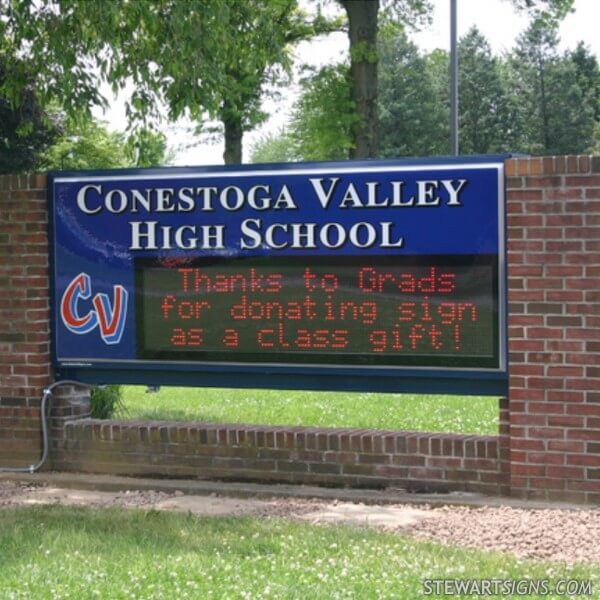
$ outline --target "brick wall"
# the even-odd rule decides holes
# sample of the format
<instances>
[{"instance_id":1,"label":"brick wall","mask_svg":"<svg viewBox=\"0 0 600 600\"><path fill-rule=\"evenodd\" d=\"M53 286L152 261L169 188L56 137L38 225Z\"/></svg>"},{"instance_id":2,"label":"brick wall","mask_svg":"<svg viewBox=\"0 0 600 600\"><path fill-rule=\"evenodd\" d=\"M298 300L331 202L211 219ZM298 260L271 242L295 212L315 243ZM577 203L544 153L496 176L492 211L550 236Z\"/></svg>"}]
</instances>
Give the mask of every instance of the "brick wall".
<instances>
[{"instance_id":1,"label":"brick wall","mask_svg":"<svg viewBox=\"0 0 600 600\"><path fill-rule=\"evenodd\" d=\"M0 176L0 465L27 466L39 459L41 447L40 424L40 402L43 388L50 382L51 372L49 349L49 298L46 193L46 176Z\"/></svg>"},{"instance_id":2,"label":"brick wall","mask_svg":"<svg viewBox=\"0 0 600 600\"><path fill-rule=\"evenodd\" d=\"M67 470L260 480L337 485L399 486L419 490L467 490L600 504L600 157L519 158L507 162L509 279L510 398L500 401L500 427L499 436L462 436L449 434L204 425L200 424L100 422L84 418L88 413L88 396L67 387L54 396L51 426L53 437L51 466ZM38 176L6 177L0 177L0 466L29 464L40 455L39 407L42 388L50 381L45 178Z\"/></svg>"},{"instance_id":3,"label":"brick wall","mask_svg":"<svg viewBox=\"0 0 600 600\"><path fill-rule=\"evenodd\" d=\"M510 428L511 485L513 495L532 498L564 499L600 503L600 157L570 156L511 160L507 163L509 276Z\"/></svg>"},{"instance_id":4,"label":"brick wall","mask_svg":"<svg viewBox=\"0 0 600 600\"><path fill-rule=\"evenodd\" d=\"M185 423L143 423L89 420L67 423L65 441L62 449L54 454L54 466L62 470L150 476L193 477L363 487L398 487L415 491L437 491L466 490L492 494L507 493L508 474L500 474L499 437L349 429L326 429L295 427L271 427Z\"/></svg>"}]
</instances>

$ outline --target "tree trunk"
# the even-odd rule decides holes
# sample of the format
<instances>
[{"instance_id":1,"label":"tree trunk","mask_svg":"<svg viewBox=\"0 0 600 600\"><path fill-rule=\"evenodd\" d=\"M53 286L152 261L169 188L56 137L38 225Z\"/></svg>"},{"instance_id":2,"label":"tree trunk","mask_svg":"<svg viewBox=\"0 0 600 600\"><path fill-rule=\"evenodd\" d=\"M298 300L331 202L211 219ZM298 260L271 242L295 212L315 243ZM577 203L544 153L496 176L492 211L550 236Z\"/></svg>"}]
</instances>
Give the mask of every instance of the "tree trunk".
<instances>
[{"instance_id":1,"label":"tree trunk","mask_svg":"<svg viewBox=\"0 0 600 600\"><path fill-rule=\"evenodd\" d=\"M225 165L242 164L242 147L243 129L241 116L228 114L221 117L224 128L225 148L223 156Z\"/></svg>"},{"instance_id":2,"label":"tree trunk","mask_svg":"<svg viewBox=\"0 0 600 600\"><path fill-rule=\"evenodd\" d=\"M351 92L360 120L355 126L353 130L354 146L350 153L352 158L374 158L378 156L379 146L377 103L377 39L379 0L340 0L348 16L351 65Z\"/></svg>"}]
</instances>

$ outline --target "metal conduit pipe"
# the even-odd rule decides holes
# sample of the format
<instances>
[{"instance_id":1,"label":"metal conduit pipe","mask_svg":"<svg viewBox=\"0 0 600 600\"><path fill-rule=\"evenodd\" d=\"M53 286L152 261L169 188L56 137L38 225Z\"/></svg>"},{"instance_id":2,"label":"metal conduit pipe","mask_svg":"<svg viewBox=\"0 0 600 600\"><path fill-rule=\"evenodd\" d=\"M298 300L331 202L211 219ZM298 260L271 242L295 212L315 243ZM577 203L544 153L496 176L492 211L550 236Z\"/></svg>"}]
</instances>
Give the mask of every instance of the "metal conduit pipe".
<instances>
[{"instance_id":1,"label":"metal conduit pipe","mask_svg":"<svg viewBox=\"0 0 600 600\"><path fill-rule=\"evenodd\" d=\"M47 405L54 389L60 385L65 385L65 384L82 386L88 389L92 389L96 386L73 380L61 380L53 383L44 389L42 397L40 411L43 441L43 450L41 458L38 462L27 467L0 467L0 473L8 472L9 473L34 473L44 464L48 456L49 449L48 426L47 420L48 416Z\"/></svg>"}]
</instances>

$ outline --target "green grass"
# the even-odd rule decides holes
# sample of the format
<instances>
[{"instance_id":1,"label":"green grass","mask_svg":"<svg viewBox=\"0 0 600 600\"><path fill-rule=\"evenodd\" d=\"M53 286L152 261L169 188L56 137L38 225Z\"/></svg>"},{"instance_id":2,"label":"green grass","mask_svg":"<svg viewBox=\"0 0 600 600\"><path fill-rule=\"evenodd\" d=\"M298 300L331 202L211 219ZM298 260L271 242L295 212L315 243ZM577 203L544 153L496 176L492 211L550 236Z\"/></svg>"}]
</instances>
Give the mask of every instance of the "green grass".
<instances>
[{"instance_id":1,"label":"green grass","mask_svg":"<svg viewBox=\"0 0 600 600\"><path fill-rule=\"evenodd\" d=\"M3 600L72 599L217 599L328 599L345 598L368 599L408 599L422 597L423 578L436 578L557 579L572 578L592 581L595 591L589 598L600 599L600 565L568 568L563 565L520 560L506 555L446 547L401 536L345 526L323 527L281 520L246 518L201 518L193 516L121 509L93 509L52 506L0 510L0 596Z\"/></svg>"},{"instance_id":2,"label":"green grass","mask_svg":"<svg viewBox=\"0 0 600 600\"><path fill-rule=\"evenodd\" d=\"M169 420L299 426L374 428L388 430L440 431L497 435L498 431L498 402L497 398L363 393L199 388L163 388L157 393L146 393L145 387L125 386L123 390L123 409L119 416L138 420Z\"/></svg>"}]
</instances>

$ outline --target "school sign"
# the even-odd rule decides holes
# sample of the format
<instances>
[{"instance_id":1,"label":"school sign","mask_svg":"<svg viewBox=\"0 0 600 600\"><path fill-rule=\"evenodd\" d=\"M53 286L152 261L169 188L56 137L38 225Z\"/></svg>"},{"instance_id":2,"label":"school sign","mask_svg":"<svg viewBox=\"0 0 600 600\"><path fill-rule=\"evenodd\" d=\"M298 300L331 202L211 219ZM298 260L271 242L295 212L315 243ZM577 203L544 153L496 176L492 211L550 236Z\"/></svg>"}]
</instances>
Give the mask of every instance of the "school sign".
<instances>
[{"instance_id":1,"label":"school sign","mask_svg":"<svg viewBox=\"0 0 600 600\"><path fill-rule=\"evenodd\" d=\"M50 177L53 298L54 365L61 375L85 381L258 387L507 393L504 189L503 157L473 159L441 159L430 161L382 161L57 173Z\"/></svg>"}]
</instances>

